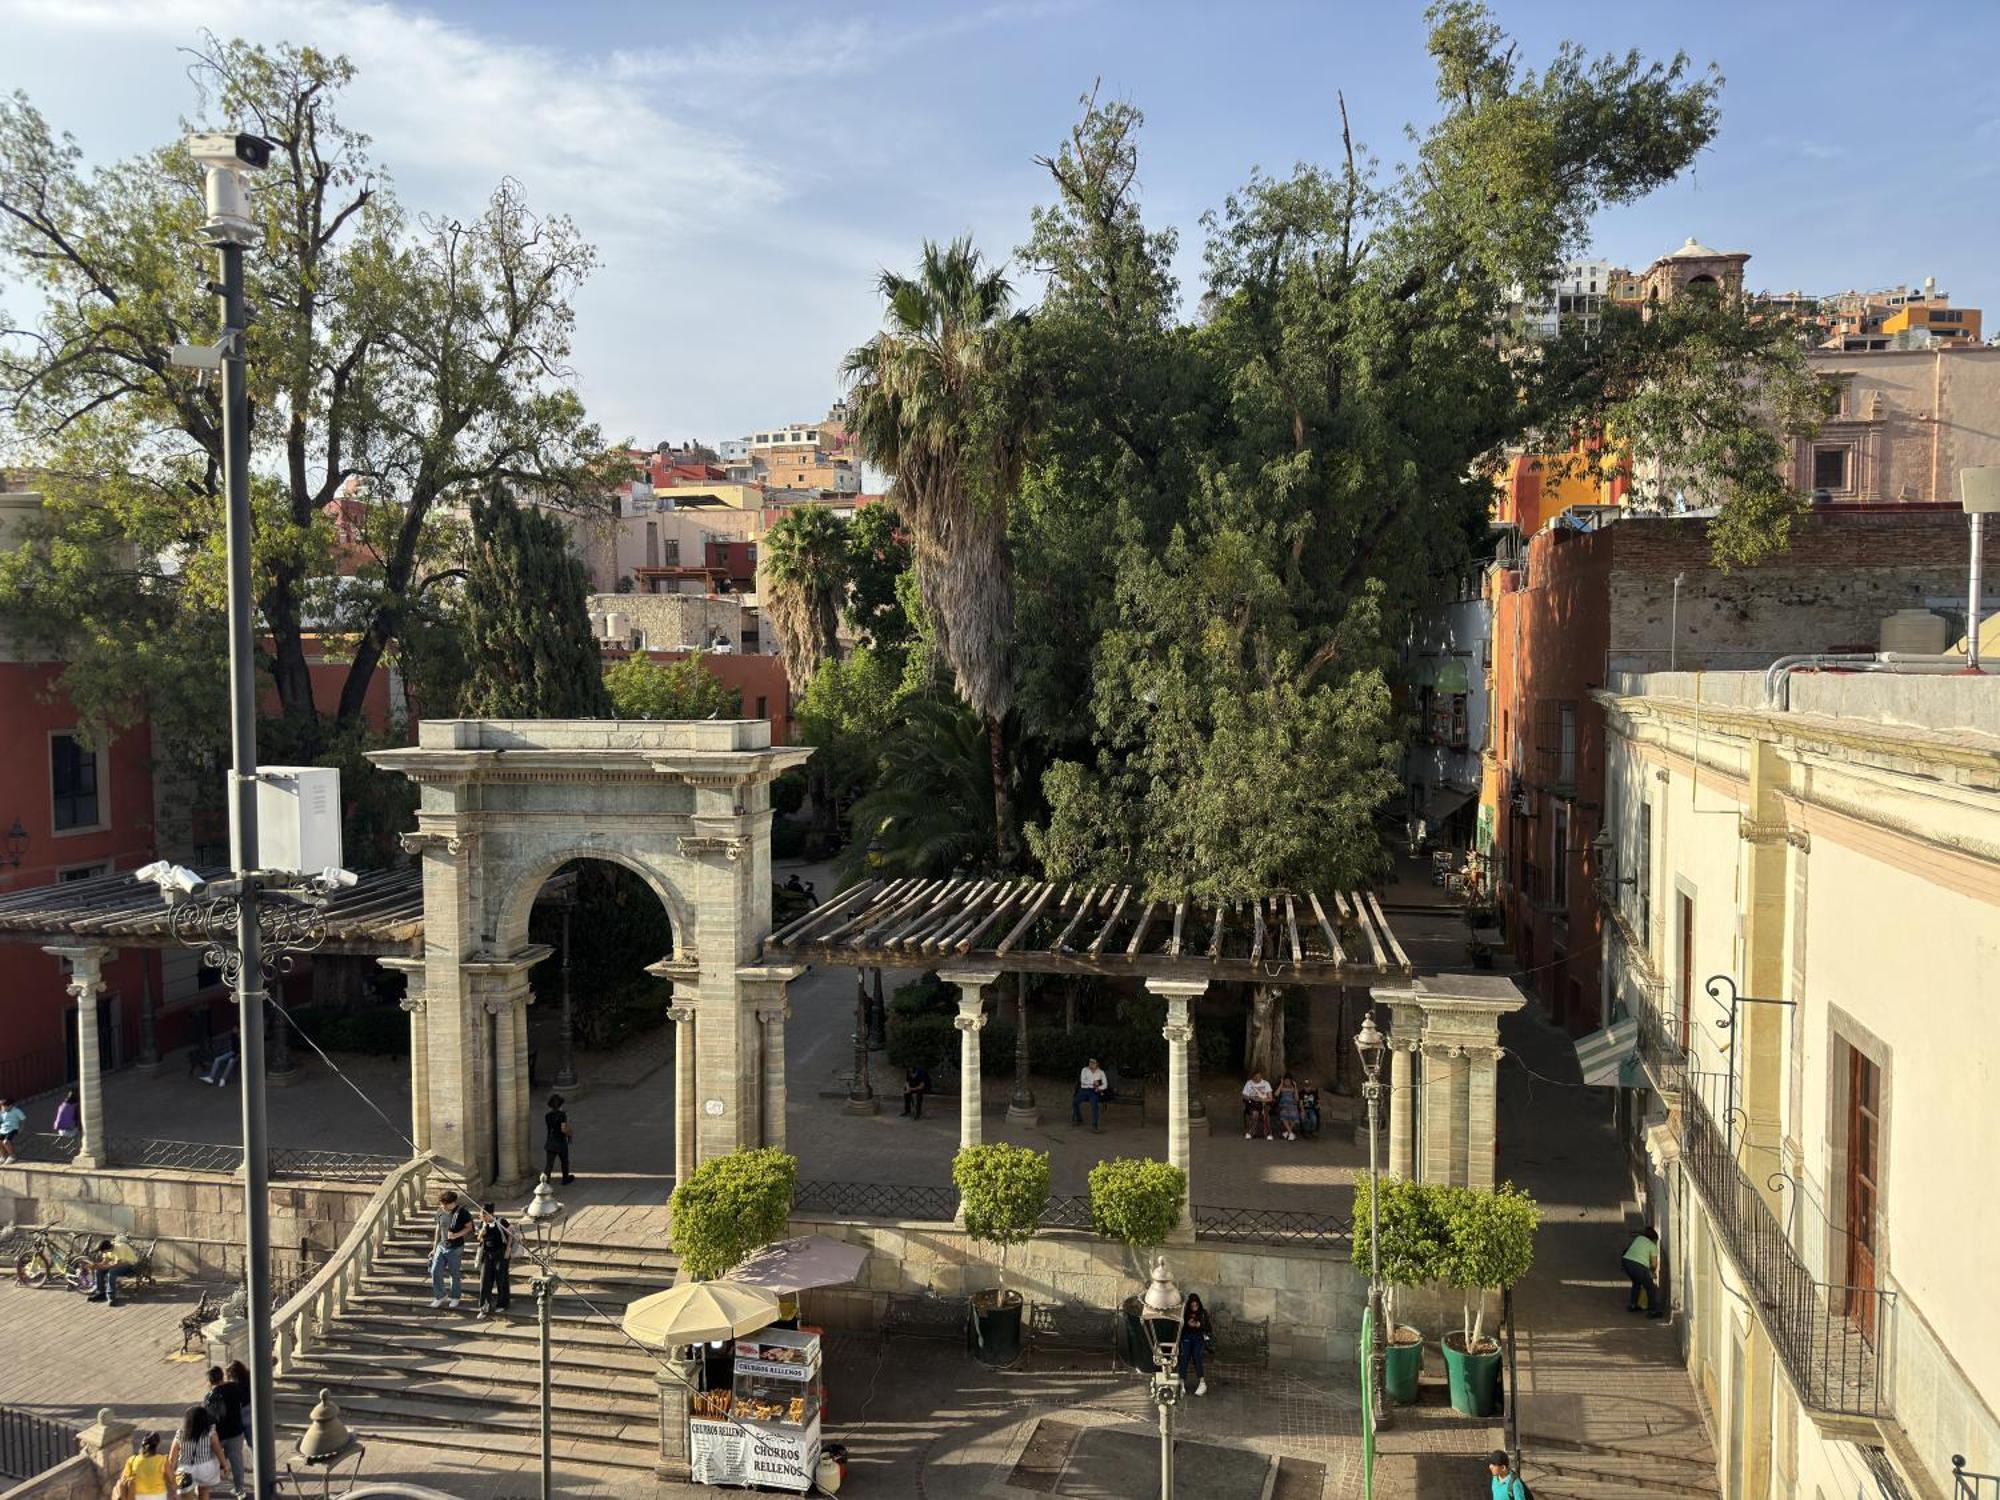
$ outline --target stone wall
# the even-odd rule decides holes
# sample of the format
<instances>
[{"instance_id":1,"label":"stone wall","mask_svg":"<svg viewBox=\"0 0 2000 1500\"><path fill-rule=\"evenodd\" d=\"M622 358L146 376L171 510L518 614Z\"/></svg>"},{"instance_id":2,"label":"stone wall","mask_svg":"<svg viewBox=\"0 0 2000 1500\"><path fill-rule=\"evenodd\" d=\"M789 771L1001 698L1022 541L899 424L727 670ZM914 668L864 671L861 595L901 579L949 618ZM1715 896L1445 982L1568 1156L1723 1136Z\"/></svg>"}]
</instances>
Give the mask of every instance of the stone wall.
<instances>
[{"instance_id":1,"label":"stone wall","mask_svg":"<svg viewBox=\"0 0 2000 1500\"><path fill-rule=\"evenodd\" d=\"M241 1181L232 1175L156 1169L85 1170L66 1165L17 1162L0 1169L0 1221L13 1226L51 1225L64 1229L160 1240L155 1261L157 1273L179 1277L219 1277L235 1275L241 1267L244 1230ZM336 1247L355 1224L374 1191L372 1184L302 1183L274 1184L270 1191L272 1245L282 1255L297 1255L304 1244L322 1256Z\"/></svg>"},{"instance_id":2,"label":"stone wall","mask_svg":"<svg viewBox=\"0 0 2000 1500\"><path fill-rule=\"evenodd\" d=\"M601 635L610 633L604 622L614 615L621 617L620 641L628 640L635 632L643 637L644 649L668 651L692 649L702 645L709 630L728 635L739 651L743 646L746 622L744 606L734 597L720 598L704 594L636 593L622 594L592 594L587 607Z\"/></svg>"},{"instance_id":3,"label":"stone wall","mask_svg":"<svg viewBox=\"0 0 2000 1500\"><path fill-rule=\"evenodd\" d=\"M1329 1366L1352 1363L1366 1296L1366 1278L1352 1265L1344 1248L1329 1251L1257 1246L1225 1246L1204 1242L1164 1250L1174 1282L1231 1318L1268 1322L1272 1364ZM794 1219L794 1228L864 1246L871 1252L852 1286L804 1293L802 1314L822 1328L880 1329L892 1295L927 1294L953 1299L996 1284L999 1262L991 1247L975 1244L951 1224ZM1113 1309L1139 1290L1149 1263L1119 1245L1078 1233L1047 1232L1008 1252L1004 1282L1031 1302Z\"/></svg>"},{"instance_id":4,"label":"stone wall","mask_svg":"<svg viewBox=\"0 0 2000 1500\"><path fill-rule=\"evenodd\" d=\"M97 1469L91 1459L80 1454L0 1493L0 1500L100 1500L100 1484Z\"/></svg>"}]
</instances>

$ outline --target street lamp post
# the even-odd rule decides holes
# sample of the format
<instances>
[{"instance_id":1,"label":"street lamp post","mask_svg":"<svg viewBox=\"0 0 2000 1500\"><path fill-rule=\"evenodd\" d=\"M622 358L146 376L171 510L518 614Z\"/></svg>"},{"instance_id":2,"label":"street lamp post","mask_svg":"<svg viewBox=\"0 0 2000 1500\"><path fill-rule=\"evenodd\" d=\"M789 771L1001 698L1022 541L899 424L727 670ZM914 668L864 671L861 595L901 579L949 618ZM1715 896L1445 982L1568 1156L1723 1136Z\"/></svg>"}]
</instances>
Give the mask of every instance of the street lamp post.
<instances>
[{"instance_id":1,"label":"street lamp post","mask_svg":"<svg viewBox=\"0 0 2000 1500\"><path fill-rule=\"evenodd\" d=\"M1170 1277L1164 1258L1157 1258L1141 1301L1141 1321L1153 1356L1154 1370L1150 1383L1150 1397L1158 1409L1160 1445L1160 1500L1174 1500L1173 1412L1181 1396L1181 1381L1178 1366L1181 1334L1185 1315L1185 1302Z\"/></svg>"},{"instance_id":2,"label":"street lamp post","mask_svg":"<svg viewBox=\"0 0 2000 1500\"><path fill-rule=\"evenodd\" d=\"M559 1226L565 1206L553 1196L548 1174L542 1174L524 1213L530 1224L530 1243L536 1271L532 1289L536 1303L539 1337L540 1428L540 1500L552 1500L552 1373L551 1305L553 1290L552 1258L560 1240Z\"/></svg>"},{"instance_id":3,"label":"street lamp post","mask_svg":"<svg viewBox=\"0 0 2000 1500\"><path fill-rule=\"evenodd\" d=\"M854 1034L854 1069L845 1111L855 1114L876 1114L878 1102L870 1081L868 1062L868 1028L869 994L863 970L856 969L857 984Z\"/></svg>"},{"instance_id":4,"label":"street lamp post","mask_svg":"<svg viewBox=\"0 0 2000 1500\"><path fill-rule=\"evenodd\" d=\"M1386 1044L1371 1009L1365 1016L1360 1030L1354 1040L1364 1073L1362 1092L1367 1110L1369 1146L1370 1202L1370 1279L1369 1302L1373 1333L1369 1358L1371 1404L1377 1428L1388 1426L1384 1368L1387 1332L1385 1328L1380 1256L1379 1169L1379 1104L1381 1089L1381 1067Z\"/></svg>"}]
</instances>

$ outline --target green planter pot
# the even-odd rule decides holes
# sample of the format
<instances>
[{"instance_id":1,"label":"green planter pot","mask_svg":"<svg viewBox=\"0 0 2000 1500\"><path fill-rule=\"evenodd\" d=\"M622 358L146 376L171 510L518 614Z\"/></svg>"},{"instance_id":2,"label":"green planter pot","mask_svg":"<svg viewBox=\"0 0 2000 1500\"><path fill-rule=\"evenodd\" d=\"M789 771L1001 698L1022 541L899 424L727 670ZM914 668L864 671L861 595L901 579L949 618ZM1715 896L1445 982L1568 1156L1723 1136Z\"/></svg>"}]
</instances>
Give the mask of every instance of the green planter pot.
<instances>
[{"instance_id":1,"label":"green planter pot","mask_svg":"<svg viewBox=\"0 0 2000 1500\"><path fill-rule=\"evenodd\" d=\"M1008 1291L1003 1293L985 1292L973 1296L968 1331L968 1350L983 1363L994 1366L1009 1366L1019 1358L1022 1344L1021 1333L1024 1305L1019 1293Z\"/></svg>"},{"instance_id":2,"label":"green planter pot","mask_svg":"<svg viewBox=\"0 0 2000 1500\"><path fill-rule=\"evenodd\" d=\"M1462 1341L1463 1334L1451 1334L1441 1341L1447 1373L1450 1399L1453 1409L1470 1416L1491 1418L1500 1411L1499 1387L1502 1356L1497 1348L1489 1353L1469 1354L1455 1346L1455 1341Z\"/></svg>"},{"instance_id":3,"label":"green planter pot","mask_svg":"<svg viewBox=\"0 0 2000 1500\"><path fill-rule=\"evenodd\" d=\"M1423 1341L1419 1330L1398 1324L1384 1350L1384 1386L1387 1397L1391 1402L1402 1405L1414 1404L1418 1400L1420 1379L1423 1363ZM1394 1335L1407 1335L1407 1342L1398 1342Z\"/></svg>"}]
</instances>

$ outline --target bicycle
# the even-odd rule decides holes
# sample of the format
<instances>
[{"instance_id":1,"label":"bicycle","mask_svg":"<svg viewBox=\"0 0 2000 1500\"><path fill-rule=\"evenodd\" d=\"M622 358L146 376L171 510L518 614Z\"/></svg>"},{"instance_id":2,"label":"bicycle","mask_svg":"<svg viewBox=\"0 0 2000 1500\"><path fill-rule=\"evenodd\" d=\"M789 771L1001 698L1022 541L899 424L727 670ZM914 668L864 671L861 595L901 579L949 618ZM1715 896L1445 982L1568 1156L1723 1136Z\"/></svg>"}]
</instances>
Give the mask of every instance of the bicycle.
<instances>
[{"instance_id":1,"label":"bicycle","mask_svg":"<svg viewBox=\"0 0 2000 1500\"><path fill-rule=\"evenodd\" d=\"M33 1232L30 1249L16 1258L14 1266L17 1284L38 1288L48 1283L53 1276L82 1290L88 1290L94 1282L86 1255L74 1234L59 1239L55 1231L39 1229Z\"/></svg>"}]
</instances>

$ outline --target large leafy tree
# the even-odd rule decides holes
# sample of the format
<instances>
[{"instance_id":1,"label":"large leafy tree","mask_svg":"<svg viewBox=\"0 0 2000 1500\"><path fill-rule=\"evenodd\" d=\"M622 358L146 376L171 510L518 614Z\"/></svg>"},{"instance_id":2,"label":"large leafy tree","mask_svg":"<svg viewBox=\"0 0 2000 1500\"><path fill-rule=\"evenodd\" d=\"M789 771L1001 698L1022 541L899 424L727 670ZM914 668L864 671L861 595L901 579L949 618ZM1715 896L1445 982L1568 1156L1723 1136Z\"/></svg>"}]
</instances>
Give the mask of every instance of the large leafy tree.
<instances>
[{"instance_id":1,"label":"large leafy tree","mask_svg":"<svg viewBox=\"0 0 2000 1500\"><path fill-rule=\"evenodd\" d=\"M763 615L775 631L792 693L802 694L821 666L839 654L838 628L847 597L849 578L849 541L844 524L828 507L803 504L790 510L766 532L759 549L759 586Z\"/></svg>"},{"instance_id":2,"label":"large leafy tree","mask_svg":"<svg viewBox=\"0 0 2000 1500\"><path fill-rule=\"evenodd\" d=\"M1169 271L1172 240L1145 227L1138 200L1138 112L1095 101L1048 166L1057 202L1036 215L1025 257L1050 278L1026 341L1034 386L1048 395L1012 518L1022 589L1022 706L1049 750L1046 821L1031 834L1047 873L1064 878L1138 877L1155 889L1229 899L1278 885L1338 884L1364 877L1381 855L1371 818L1393 785L1387 769L1401 730L1382 681L1383 648L1401 618L1465 565L1485 531L1493 461L1511 446L1564 446L1591 434L1722 514L1711 533L1720 559L1748 562L1778 546L1799 501L1775 472L1778 434L1809 428L1814 398L1795 339L1726 298L1690 298L1537 348L1523 348L1496 319L1513 284L1542 285L1582 249L1597 211L1641 196L1685 171L1716 130L1718 79L1633 54L1594 58L1569 45L1533 70L1478 4L1453 0L1429 12L1441 112L1405 167L1385 175L1345 129L1334 165L1254 178L1208 219L1200 320L1178 322Z\"/></svg>"},{"instance_id":3,"label":"large leafy tree","mask_svg":"<svg viewBox=\"0 0 2000 1500\"><path fill-rule=\"evenodd\" d=\"M515 184L502 182L477 218L406 217L364 137L337 116L351 64L311 48L207 40L193 66L203 121L253 131L274 143L271 167L253 181L252 206L263 236L246 257L249 298L258 310L248 338L256 524L255 591L286 740L308 755L360 719L374 674L411 625L442 548L440 518L496 482L520 485L552 504L592 505L604 491L604 446L567 383L573 293L597 259L566 219L534 215ZM62 655L69 692L89 718L116 724L148 711L173 739L214 736L221 653L221 441L218 391L169 366L169 345L214 337L213 258L199 247L201 178L181 143L96 169L19 94L0 103L0 256L41 305L39 320L0 339L0 400L19 462L39 470L48 501L40 534L0 563L0 608L10 629ZM329 703L315 703L308 657L313 632L346 640L350 663Z\"/></svg>"},{"instance_id":4,"label":"large leafy tree","mask_svg":"<svg viewBox=\"0 0 2000 1500\"><path fill-rule=\"evenodd\" d=\"M912 567L912 550L901 515L885 500L861 507L847 524L850 589L843 620L865 645L885 651L899 651L910 643L915 630L899 592L902 578Z\"/></svg>"},{"instance_id":5,"label":"large leafy tree","mask_svg":"<svg viewBox=\"0 0 2000 1500\"><path fill-rule=\"evenodd\" d=\"M665 665L643 653L632 654L605 672L604 681L616 717L621 719L678 720L740 717L742 690L724 683L707 663L705 653L696 651Z\"/></svg>"},{"instance_id":6,"label":"large leafy tree","mask_svg":"<svg viewBox=\"0 0 2000 1500\"><path fill-rule=\"evenodd\" d=\"M882 273L885 329L847 357L853 432L865 457L894 476L892 495L909 524L924 610L962 697L985 728L994 826L1002 862L1011 856L1013 814L1003 726L1014 700L1012 563L1007 534L1010 497L1017 486L1028 432L1027 390L1017 367L1021 319L1009 311L1013 289L1000 269L989 267L966 238L944 246L926 241L916 274Z\"/></svg>"},{"instance_id":7,"label":"large leafy tree","mask_svg":"<svg viewBox=\"0 0 2000 1500\"><path fill-rule=\"evenodd\" d=\"M569 548L567 531L557 519L537 509L519 504L503 489L474 500L462 613L469 670L460 701L460 716L503 718L600 718L612 716L599 651L588 617L589 574Z\"/></svg>"}]
</instances>

